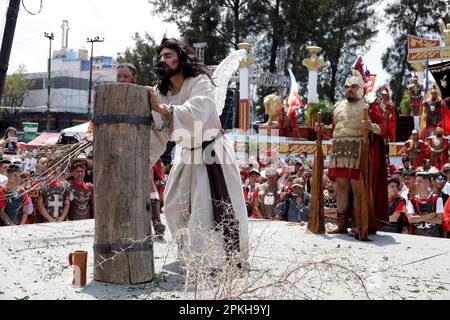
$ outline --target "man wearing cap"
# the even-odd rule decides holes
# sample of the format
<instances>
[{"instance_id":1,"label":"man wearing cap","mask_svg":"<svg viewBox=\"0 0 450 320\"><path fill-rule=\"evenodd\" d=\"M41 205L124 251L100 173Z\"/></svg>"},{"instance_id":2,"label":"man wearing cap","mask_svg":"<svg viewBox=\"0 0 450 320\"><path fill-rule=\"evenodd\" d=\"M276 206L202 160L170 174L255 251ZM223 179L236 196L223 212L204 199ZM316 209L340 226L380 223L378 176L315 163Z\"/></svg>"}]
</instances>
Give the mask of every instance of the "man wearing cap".
<instances>
[{"instance_id":1,"label":"man wearing cap","mask_svg":"<svg viewBox=\"0 0 450 320\"><path fill-rule=\"evenodd\" d=\"M447 150L448 148L448 139L443 137L443 129L438 126L435 131L435 134L427 138L427 145L429 149L430 153L430 161L431 165L441 169L443 165L447 162L448 156Z\"/></svg>"},{"instance_id":2,"label":"man wearing cap","mask_svg":"<svg viewBox=\"0 0 450 320\"><path fill-rule=\"evenodd\" d=\"M86 172L86 165L78 162L74 164L71 168L71 174L73 178L71 182L70 199L70 208L68 216L70 220L79 220L90 219L94 218L94 192L92 184L84 181L85 176Z\"/></svg>"},{"instance_id":3,"label":"man wearing cap","mask_svg":"<svg viewBox=\"0 0 450 320\"><path fill-rule=\"evenodd\" d=\"M444 207L449 197L449 195L442 192L442 191L445 186L447 182L447 178L441 173L438 174L438 175L434 177L432 184L432 188L433 192L435 195L439 195L442 198Z\"/></svg>"},{"instance_id":4,"label":"man wearing cap","mask_svg":"<svg viewBox=\"0 0 450 320\"><path fill-rule=\"evenodd\" d=\"M333 132L332 149L329 165L329 176L337 180L337 207L338 227L328 233L347 233L347 221L352 216L351 207L356 217L354 233L356 239L367 241L369 233L375 233L384 224L388 223L386 175L387 175L385 152L385 140L386 126L385 113L378 100L370 102L365 99L365 82L363 78L362 62L360 58L357 64L356 68L346 80L345 85L345 99L337 102L333 109L333 122L331 127L323 126ZM359 193L360 189L362 149L364 134L369 130L369 184L367 188L372 190L368 194L374 197L367 202L360 201ZM369 120L363 120L364 108L368 108ZM319 125L315 124L315 130L319 131ZM353 206L349 203L353 198ZM368 212L368 216L361 216ZM364 205L366 210L362 210Z\"/></svg>"},{"instance_id":5,"label":"man wearing cap","mask_svg":"<svg viewBox=\"0 0 450 320\"><path fill-rule=\"evenodd\" d=\"M421 140L419 138L419 132L417 129L413 129L411 133L411 138L405 142L404 146L408 155L408 157L412 166L415 167L422 165L423 161L427 154L427 147L425 143Z\"/></svg>"},{"instance_id":6,"label":"man wearing cap","mask_svg":"<svg viewBox=\"0 0 450 320\"><path fill-rule=\"evenodd\" d=\"M402 160L402 166L398 168L401 169L403 169L403 171L408 170L410 170L411 164L409 157L403 157Z\"/></svg>"},{"instance_id":7,"label":"man wearing cap","mask_svg":"<svg viewBox=\"0 0 450 320\"><path fill-rule=\"evenodd\" d=\"M386 134L388 138L389 142L395 142L396 126L396 116L395 107L393 103L390 98L389 91L389 90L386 86L381 93L381 100L382 104L384 104L387 114L387 132Z\"/></svg>"},{"instance_id":8,"label":"man wearing cap","mask_svg":"<svg viewBox=\"0 0 450 320\"><path fill-rule=\"evenodd\" d=\"M308 193L304 191L305 187L304 181L300 178L296 178L293 182L292 187L292 192L284 196L284 199L279 203L275 209L275 220L285 220L289 222L307 222L308 220L311 197Z\"/></svg>"},{"instance_id":9,"label":"man wearing cap","mask_svg":"<svg viewBox=\"0 0 450 320\"><path fill-rule=\"evenodd\" d=\"M431 186L431 178L429 174L425 172L417 172L416 177L417 194L411 197L407 204L407 215L409 223L412 224L412 234L433 237L441 237L440 226L443 221L443 215L444 209L442 197L433 194L430 190Z\"/></svg>"},{"instance_id":10,"label":"man wearing cap","mask_svg":"<svg viewBox=\"0 0 450 320\"><path fill-rule=\"evenodd\" d=\"M280 195L277 184L278 176L277 170L273 168L269 168L265 170L266 182L262 184L257 188L258 192L258 200L257 204L256 209L257 218L262 219L273 219L275 215L274 210L280 198Z\"/></svg>"}]
</instances>

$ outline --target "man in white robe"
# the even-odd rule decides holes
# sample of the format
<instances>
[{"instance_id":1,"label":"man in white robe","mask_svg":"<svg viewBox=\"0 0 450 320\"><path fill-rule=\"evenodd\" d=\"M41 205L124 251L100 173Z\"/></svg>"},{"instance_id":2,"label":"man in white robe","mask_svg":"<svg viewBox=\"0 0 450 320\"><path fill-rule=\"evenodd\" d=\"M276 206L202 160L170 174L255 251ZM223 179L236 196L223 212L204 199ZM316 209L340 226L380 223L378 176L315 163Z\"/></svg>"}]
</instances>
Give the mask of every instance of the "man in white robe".
<instances>
[{"instance_id":1,"label":"man in white robe","mask_svg":"<svg viewBox=\"0 0 450 320\"><path fill-rule=\"evenodd\" d=\"M241 183L240 175L232 142L224 135L214 100L214 88L206 67L196 58L193 49L175 39L164 39L158 51L157 72L160 78L157 88L149 88L152 109L162 115L168 126L171 140L176 142L177 151L164 193L164 210L169 228L178 245L179 256L184 265L214 267L224 266L224 262L233 258L237 265L241 266L248 259L248 218Z\"/></svg>"}]
</instances>

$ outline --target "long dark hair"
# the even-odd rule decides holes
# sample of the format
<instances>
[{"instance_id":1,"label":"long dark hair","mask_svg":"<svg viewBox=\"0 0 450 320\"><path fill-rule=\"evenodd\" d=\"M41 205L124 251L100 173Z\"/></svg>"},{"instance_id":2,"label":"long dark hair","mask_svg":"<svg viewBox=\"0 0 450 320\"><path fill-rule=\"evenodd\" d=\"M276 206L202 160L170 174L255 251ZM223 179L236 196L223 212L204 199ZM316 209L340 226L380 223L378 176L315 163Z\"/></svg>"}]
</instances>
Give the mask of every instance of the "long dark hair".
<instances>
[{"instance_id":1,"label":"long dark hair","mask_svg":"<svg viewBox=\"0 0 450 320\"><path fill-rule=\"evenodd\" d=\"M5 132L3 138L3 139L7 139L9 131L10 132L16 132L16 134L18 130L14 127L8 127Z\"/></svg>"},{"instance_id":2,"label":"long dark hair","mask_svg":"<svg viewBox=\"0 0 450 320\"><path fill-rule=\"evenodd\" d=\"M166 48L174 50L177 54L184 78L195 77L202 74L206 75L211 80L211 76L207 66L202 63L197 57L193 48L189 46L183 41L172 38L164 38L157 50L157 55L155 63L155 73L159 76L158 89L162 94L166 96L171 87L170 79L165 76L164 63L159 60L162 49Z\"/></svg>"}]
</instances>

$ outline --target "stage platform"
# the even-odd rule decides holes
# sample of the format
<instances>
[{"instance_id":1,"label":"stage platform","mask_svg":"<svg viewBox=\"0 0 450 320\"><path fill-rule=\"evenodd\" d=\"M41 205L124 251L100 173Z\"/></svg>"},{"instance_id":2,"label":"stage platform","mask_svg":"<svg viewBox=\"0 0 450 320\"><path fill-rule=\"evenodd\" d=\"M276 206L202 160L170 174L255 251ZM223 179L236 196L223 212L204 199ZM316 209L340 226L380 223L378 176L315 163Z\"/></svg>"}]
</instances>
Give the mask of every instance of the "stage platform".
<instances>
[{"instance_id":1,"label":"stage platform","mask_svg":"<svg viewBox=\"0 0 450 320\"><path fill-rule=\"evenodd\" d=\"M0 299L43 299L47 300L82 299L188 299L196 298L227 298L254 299L374 299L396 300L407 299L450 299L450 240L395 234L381 233L370 237L371 242L360 242L346 235L311 235L305 233L305 227L298 224L260 220L251 220L249 224L250 238L250 270L248 274L227 278L230 284L225 296L217 294L218 278L204 279L203 287L210 289L199 292L185 286L185 276L176 260L175 246L170 240L170 234L165 235L166 241L154 240L155 276L154 282L133 286L115 285L93 281L93 264L94 220L83 221L0 228ZM72 272L68 264L68 254L75 250L88 250L88 284L81 288L70 285ZM212 287L208 281L216 282Z\"/></svg>"}]
</instances>

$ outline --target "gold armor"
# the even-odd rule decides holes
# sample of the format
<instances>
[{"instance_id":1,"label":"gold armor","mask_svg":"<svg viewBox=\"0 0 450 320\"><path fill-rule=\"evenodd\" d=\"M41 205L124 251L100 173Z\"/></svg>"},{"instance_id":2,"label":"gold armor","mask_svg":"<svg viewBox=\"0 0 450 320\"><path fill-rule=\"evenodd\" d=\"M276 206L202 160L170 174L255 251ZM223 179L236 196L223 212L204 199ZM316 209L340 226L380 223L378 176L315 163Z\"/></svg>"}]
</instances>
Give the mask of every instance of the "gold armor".
<instances>
[{"instance_id":1,"label":"gold armor","mask_svg":"<svg viewBox=\"0 0 450 320\"><path fill-rule=\"evenodd\" d=\"M361 139L363 136L363 129L361 123L363 119L363 109L368 106L364 99L360 99L357 103L349 103L346 99L337 103L334 108L333 113L333 117L335 125L333 132L333 139L342 138L348 138L348 137Z\"/></svg>"},{"instance_id":2,"label":"gold armor","mask_svg":"<svg viewBox=\"0 0 450 320\"><path fill-rule=\"evenodd\" d=\"M361 123L363 119L363 108L368 107L364 99L360 99L357 103L351 103L345 99L337 103L334 108L333 114L335 126L333 132L333 142L329 167L332 168L344 168L359 169L360 165L361 148L363 133L363 129Z\"/></svg>"},{"instance_id":3,"label":"gold armor","mask_svg":"<svg viewBox=\"0 0 450 320\"><path fill-rule=\"evenodd\" d=\"M442 163L441 162L441 155L445 148L444 147L444 137L442 136L432 135L434 136L429 137L430 156L430 160L432 164L438 163L439 167ZM442 133L442 129L438 127L436 130L437 133Z\"/></svg>"}]
</instances>

